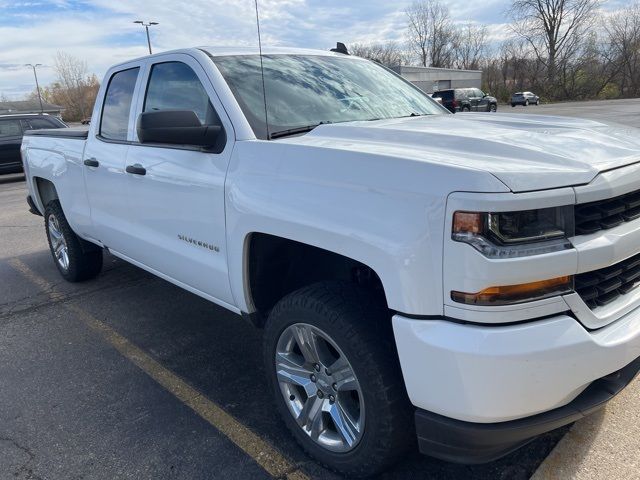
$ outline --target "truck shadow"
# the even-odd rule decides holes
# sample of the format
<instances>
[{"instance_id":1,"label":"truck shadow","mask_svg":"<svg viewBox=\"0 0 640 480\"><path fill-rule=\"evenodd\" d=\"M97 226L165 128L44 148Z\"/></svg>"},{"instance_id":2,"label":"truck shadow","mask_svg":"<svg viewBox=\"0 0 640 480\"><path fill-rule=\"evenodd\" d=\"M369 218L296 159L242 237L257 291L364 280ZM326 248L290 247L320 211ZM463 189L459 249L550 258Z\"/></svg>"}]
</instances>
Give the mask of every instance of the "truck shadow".
<instances>
[{"instance_id":1,"label":"truck shadow","mask_svg":"<svg viewBox=\"0 0 640 480\"><path fill-rule=\"evenodd\" d=\"M60 302L72 302L111 327L183 379L297 463L311 478L324 479L340 478L311 461L297 445L277 416L272 397L265 380L261 350L261 332L236 315L109 255L105 255L105 269L97 279L80 284L69 284L61 280L48 252L43 251L23 256L18 259L55 287ZM568 429L564 428L541 437L521 449L498 461L486 465L466 466L447 463L413 453L380 478L389 480L423 478L528 479ZM52 309L51 300L17 272L11 273L9 259L0 262L0 275L14 284L15 291L2 300L2 305L15 304L0 316L17 315L24 309ZM217 457L216 462L225 461Z\"/></svg>"}]
</instances>

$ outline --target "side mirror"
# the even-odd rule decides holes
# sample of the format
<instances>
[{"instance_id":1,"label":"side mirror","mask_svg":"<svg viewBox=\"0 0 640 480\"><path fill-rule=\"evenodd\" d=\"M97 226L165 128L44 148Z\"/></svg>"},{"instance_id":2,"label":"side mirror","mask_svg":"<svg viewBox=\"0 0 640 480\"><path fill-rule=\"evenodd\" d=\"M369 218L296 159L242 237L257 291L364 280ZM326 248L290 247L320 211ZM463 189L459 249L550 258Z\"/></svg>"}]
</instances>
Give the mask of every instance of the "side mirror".
<instances>
[{"instance_id":1,"label":"side mirror","mask_svg":"<svg viewBox=\"0 0 640 480\"><path fill-rule=\"evenodd\" d=\"M141 113L137 120L137 130L138 138L141 143L150 143L197 146L205 147L221 151L224 146L225 134L221 126L209 125L202 125L194 111L187 110L160 110Z\"/></svg>"}]
</instances>

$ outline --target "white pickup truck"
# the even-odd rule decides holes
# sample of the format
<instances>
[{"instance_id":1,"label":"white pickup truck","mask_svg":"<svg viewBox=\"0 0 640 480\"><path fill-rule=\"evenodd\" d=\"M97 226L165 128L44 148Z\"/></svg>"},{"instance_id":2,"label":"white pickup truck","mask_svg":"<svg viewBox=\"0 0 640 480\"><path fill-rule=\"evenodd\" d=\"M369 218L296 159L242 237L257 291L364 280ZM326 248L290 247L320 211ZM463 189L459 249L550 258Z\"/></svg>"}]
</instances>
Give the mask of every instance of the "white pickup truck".
<instances>
[{"instance_id":1,"label":"white pickup truck","mask_svg":"<svg viewBox=\"0 0 640 480\"><path fill-rule=\"evenodd\" d=\"M539 434L574 421L603 406L637 375L640 361L640 130L569 118L499 114L451 114L417 88L376 63L341 53L290 49L253 50L193 48L144 57L110 68L102 85L88 131L60 130L26 132L22 148L31 212L43 215L52 255L64 279L78 282L98 275L104 250L245 317L263 329L265 370L279 413L302 446L320 462L347 475L364 476L383 470L417 442L421 451L446 460L469 463L490 461L518 448Z\"/></svg>"}]
</instances>

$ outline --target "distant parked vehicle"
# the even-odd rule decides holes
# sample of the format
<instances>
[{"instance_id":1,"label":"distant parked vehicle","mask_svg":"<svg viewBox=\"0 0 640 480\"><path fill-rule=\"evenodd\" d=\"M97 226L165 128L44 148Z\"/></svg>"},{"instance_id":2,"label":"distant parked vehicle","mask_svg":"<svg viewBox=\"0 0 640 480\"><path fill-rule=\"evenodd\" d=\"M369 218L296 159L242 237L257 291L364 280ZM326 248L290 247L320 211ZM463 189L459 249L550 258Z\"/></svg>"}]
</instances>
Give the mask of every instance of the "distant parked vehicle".
<instances>
[{"instance_id":1,"label":"distant parked vehicle","mask_svg":"<svg viewBox=\"0 0 640 480\"><path fill-rule=\"evenodd\" d=\"M511 100L511 106L514 107L517 105L529 106L531 104L535 105L539 105L540 101L540 97L531 92L528 91L524 92L517 92L512 95Z\"/></svg>"},{"instance_id":2,"label":"distant parked vehicle","mask_svg":"<svg viewBox=\"0 0 640 480\"><path fill-rule=\"evenodd\" d=\"M68 127L61 121L54 116L35 114L24 114L22 115L6 115L0 116L0 174L7 173L17 173L22 171L22 162L20 154L20 148L24 132L30 130L64 128Z\"/></svg>"},{"instance_id":3,"label":"distant parked vehicle","mask_svg":"<svg viewBox=\"0 0 640 480\"><path fill-rule=\"evenodd\" d=\"M441 98L442 105L452 112L490 111L493 112L497 111L497 99L485 93L481 90L476 88L461 88L457 89L448 89L434 92L433 97Z\"/></svg>"},{"instance_id":4,"label":"distant parked vehicle","mask_svg":"<svg viewBox=\"0 0 640 480\"><path fill-rule=\"evenodd\" d=\"M89 125L91 120L91 118L89 117L82 119L81 122L82 125Z\"/></svg>"}]
</instances>

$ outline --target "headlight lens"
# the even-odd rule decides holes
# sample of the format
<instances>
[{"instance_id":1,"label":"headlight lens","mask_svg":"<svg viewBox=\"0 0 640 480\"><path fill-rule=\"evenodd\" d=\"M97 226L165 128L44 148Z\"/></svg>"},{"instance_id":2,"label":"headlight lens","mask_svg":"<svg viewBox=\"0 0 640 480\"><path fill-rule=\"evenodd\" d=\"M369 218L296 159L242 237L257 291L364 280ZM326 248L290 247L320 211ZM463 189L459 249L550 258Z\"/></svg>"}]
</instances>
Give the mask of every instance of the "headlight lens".
<instances>
[{"instance_id":1,"label":"headlight lens","mask_svg":"<svg viewBox=\"0 0 640 480\"><path fill-rule=\"evenodd\" d=\"M484 255L490 258L509 258L534 255L559 251L573 247L567 238L574 236L574 219L573 206L566 206L533 210L506 212L465 212L459 211L454 213L452 236L453 240L470 244Z\"/></svg>"}]
</instances>

